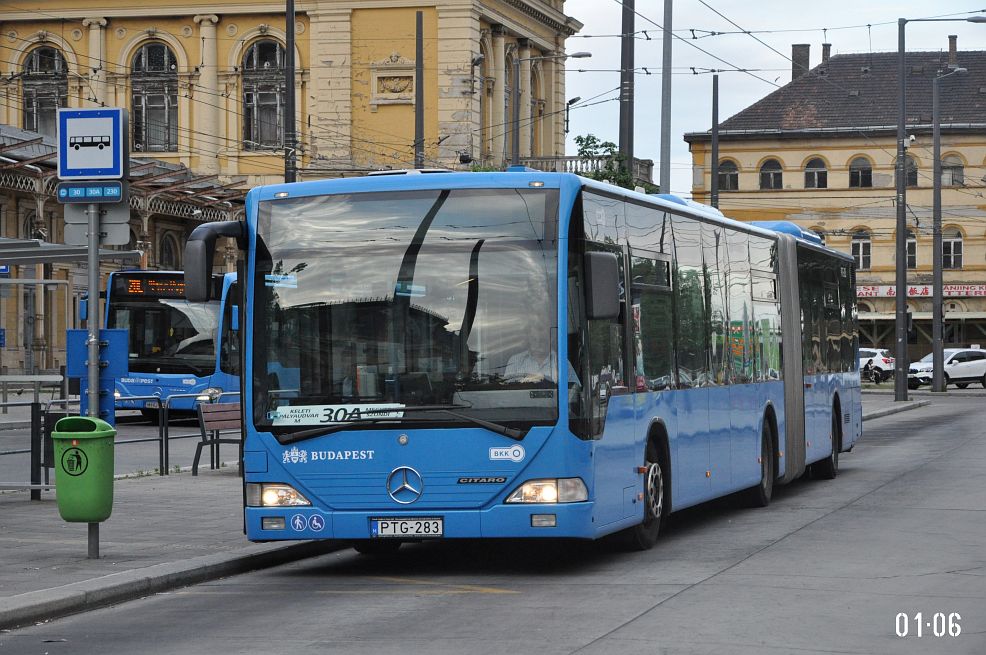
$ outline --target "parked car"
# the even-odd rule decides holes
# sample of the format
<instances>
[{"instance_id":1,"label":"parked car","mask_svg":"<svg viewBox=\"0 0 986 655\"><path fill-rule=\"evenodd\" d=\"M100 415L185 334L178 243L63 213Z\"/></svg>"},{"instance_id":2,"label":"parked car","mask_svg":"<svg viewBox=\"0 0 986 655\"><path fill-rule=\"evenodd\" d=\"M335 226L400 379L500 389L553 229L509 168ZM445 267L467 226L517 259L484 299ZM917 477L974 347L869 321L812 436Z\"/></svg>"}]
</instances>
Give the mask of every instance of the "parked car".
<instances>
[{"instance_id":1,"label":"parked car","mask_svg":"<svg viewBox=\"0 0 986 655\"><path fill-rule=\"evenodd\" d=\"M945 385L954 384L960 388L966 388L969 384L974 382L982 384L986 389L986 350L977 348L950 348L943 351ZM908 388L915 389L926 384L930 385L933 377L933 353L930 353L918 361L910 365L908 373Z\"/></svg>"},{"instance_id":2,"label":"parked car","mask_svg":"<svg viewBox=\"0 0 986 655\"><path fill-rule=\"evenodd\" d=\"M859 370L864 371L868 363L872 368L873 380L877 382L892 377L894 369L894 359L890 354L889 350L883 349L859 348Z\"/></svg>"}]
</instances>

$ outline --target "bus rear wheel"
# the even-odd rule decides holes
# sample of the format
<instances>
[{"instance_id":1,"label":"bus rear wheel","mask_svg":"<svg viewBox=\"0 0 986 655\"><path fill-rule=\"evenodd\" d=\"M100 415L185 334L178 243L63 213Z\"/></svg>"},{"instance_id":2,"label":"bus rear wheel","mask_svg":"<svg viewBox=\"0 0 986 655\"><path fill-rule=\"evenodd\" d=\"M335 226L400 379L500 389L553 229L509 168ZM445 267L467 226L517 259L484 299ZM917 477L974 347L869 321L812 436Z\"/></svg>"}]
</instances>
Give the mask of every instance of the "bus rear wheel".
<instances>
[{"instance_id":1,"label":"bus rear wheel","mask_svg":"<svg viewBox=\"0 0 986 655\"><path fill-rule=\"evenodd\" d=\"M774 462L772 432L769 423L765 420L762 427L760 455L761 473L761 480L756 486L747 490L746 495L747 503L753 507L765 507L770 504L776 475Z\"/></svg>"},{"instance_id":2,"label":"bus rear wheel","mask_svg":"<svg viewBox=\"0 0 986 655\"><path fill-rule=\"evenodd\" d=\"M811 469L812 477L819 479L833 479L838 475L839 459L839 451L841 447L841 429L838 412L833 407L831 433L831 440L832 446L830 455L825 459L811 465Z\"/></svg>"},{"instance_id":3,"label":"bus rear wheel","mask_svg":"<svg viewBox=\"0 0 986 655\"><path fill-rule=\"evenodd\" d=\"M648 445L645 455L644 492L644 518L641 523L624 531L624 542L629 549L641 551L650 549L656 544L666 512L666 486L664 465L659 449L652 440Z\"/></svg>"}]
</instances>

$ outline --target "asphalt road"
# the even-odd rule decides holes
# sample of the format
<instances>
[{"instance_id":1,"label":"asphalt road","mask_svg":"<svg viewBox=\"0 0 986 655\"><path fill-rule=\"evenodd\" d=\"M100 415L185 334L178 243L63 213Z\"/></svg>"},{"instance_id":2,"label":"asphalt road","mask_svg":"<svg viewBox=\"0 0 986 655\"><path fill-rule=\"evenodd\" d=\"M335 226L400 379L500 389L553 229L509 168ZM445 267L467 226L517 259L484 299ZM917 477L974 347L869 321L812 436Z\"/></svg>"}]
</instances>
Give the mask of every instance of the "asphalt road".
<instances>
[{"instance_id":1,"label":"asphalt road","mask_svg":"<svg viewBox=\"0 0 986 655\"><path fill-rule=\"evenodd\" d=\"M406 546L392 558L370 558L347 550L269 570L204 584L0 635L0 653L102 654L289 653L738 653L986 653L986 440L980 399L947 398L927 407L867 422L855 452L842 455L840 476L834 481L801 480L778 490L769 509L744 509L728 498L677 514L655 550L626 554L611 544L561 542L435 543ZM953 617L959 635L935 637L935 613ZM908 615L909 637L895 636L895 622L901 613ZM917 636L916 613L921 614L922 637Z\"/></svg>"}]
</instances>

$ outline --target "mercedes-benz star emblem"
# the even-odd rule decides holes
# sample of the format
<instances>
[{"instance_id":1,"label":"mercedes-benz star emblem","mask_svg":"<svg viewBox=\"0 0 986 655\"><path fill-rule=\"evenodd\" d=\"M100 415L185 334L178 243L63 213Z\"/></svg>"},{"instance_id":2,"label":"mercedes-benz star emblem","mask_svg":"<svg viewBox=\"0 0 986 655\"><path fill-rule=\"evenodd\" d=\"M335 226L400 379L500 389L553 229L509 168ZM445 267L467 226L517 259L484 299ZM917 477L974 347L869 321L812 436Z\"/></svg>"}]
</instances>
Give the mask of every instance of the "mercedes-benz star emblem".
<instances>
[{"instance_id":1,"label":"mercedes-benz star emblem","mask_svg":"<svg viewBox=\"0 0 986 655\"><path fill-rule=\"evenodd\" d=\"M421 476L415 469L408 467L398 467L391 472L387 479L387 491L391 498L396 502L402 504L410 504L419 499L423 491L423 481Z\"/></svg>"}]
</instances>

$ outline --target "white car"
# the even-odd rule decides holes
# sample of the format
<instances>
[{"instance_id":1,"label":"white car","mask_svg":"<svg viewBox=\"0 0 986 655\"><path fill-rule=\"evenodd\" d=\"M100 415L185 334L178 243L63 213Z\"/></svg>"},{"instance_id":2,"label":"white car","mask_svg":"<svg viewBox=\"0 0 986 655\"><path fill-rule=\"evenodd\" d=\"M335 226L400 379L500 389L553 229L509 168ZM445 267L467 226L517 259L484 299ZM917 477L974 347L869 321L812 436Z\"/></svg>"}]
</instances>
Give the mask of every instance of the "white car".
<instances>
[{"instance_id":1,"label":"white car","mask_svg":"<svg viewBox=\"0 0 986 655\"><path fill-rule=\"evenodd\" d=\"M873 370L874 374L878 374L880 379L885 379L891 377L895 368L894 363L894 359L890 354L889 350L883 349L859 348L859 370L863 371L868 362Z\"/></svg>"},{"instance_id":2,"label":"white car","mask_svg":"<svg viewBox=\"0 0 986 655\"><path fill-rule=\"evenodd\" d=\"M986 350L977 348L965 349L950 348L943 351L945 385L954 384L960 388L965 388L971 383L975 382L981 384L986 388ZM908 375L908 386L913 389L925 384L931 384L933 376L933 353L930 353L918 361L910 365Z\"/></svg>"}]
</instances>

